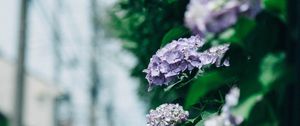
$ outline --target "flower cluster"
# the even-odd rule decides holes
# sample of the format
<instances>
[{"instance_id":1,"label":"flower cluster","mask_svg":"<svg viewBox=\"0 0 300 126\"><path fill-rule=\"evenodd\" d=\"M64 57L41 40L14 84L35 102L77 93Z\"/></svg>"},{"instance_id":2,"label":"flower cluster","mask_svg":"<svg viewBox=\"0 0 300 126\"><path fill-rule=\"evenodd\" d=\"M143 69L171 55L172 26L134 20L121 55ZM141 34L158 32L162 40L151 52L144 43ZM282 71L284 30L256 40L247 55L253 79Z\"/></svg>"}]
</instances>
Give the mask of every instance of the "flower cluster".
<instances>
[{"instance_id":1,"label":"flower cluster","mask_svg":"<svg viewBox=\"0 0 300 126\"><path fill-rule=\"evenodd\" d=\"M150 112L147 116L146 114L147 120L147 126L174 126L177 124L182 122L183 121L187 120L189 114L188 112L183 110L183 107L177 104L162 104L154 110L150 110Z\"/></svg>"},{"instance_id":2,"label":"flower cluster","mask_svg":"<svg viewBox=\"0 0 300 126\"><path fill-rule=\"evenodd\" d=\"M185 22L187 26L188 27L193 31L195 32L203 35L209 32L210 33L216 33L220 32L236 23L239 16L243 15L244 16L251 18L255 17L257 13L261 10L260 0L191 0L189 4L188 5L187 10L185 13Z\"/></svg>"},{"instance_id":3,"label":"flower cluster","mask_svg":"<svg viewBox=\"0 0 300 126\"><path fill-rule=\"evenodd\" d=\"M225 100L226 102L222 108L222 113L220 115L212 117L204 122L205 126L236 126L240 124L243 120L243 118L239 116L235 116L230 112L232 108L238 104L239 94L240 96L240 90L237 88L235 87L230 90L230 92L226 95Z\"/></svg>"},{"instance_id":4,"label":"flower cluster","mask_svg":"<svg viewBox=\"0 0 300 126\"><path fill-rule=\"evenodd\" d=\"M195 69L200 69L201 71L202 66L210 64L214 64L218 67L222 65L221 60L228 49L230 45L226 44L222 45L213 47L203 52L197 52L198 49L203 46L204 42L199 36L192 36L189 38L182 38L176 41L173 41L164 47L157 51L155 55L153 55L151 59L147 69L144 70L145 73L147 73L146 78L148 81L150 87L154 85L163 85L163 84L167 85L171 82L177 79L180 74L186 71L190 72ZM224 61L224 65L229 66L228 61Z\"/></svg>"},{"instance_id":5,"label":"flower cluster","mask_svg":"<svg viewBox=\"0 0 300 126\"><path fill-rule=\"evenodd\" d=\"M216 64L217 68L218 67L222 66L220 65L229 66L229 60L227 59L223 61L225 62L222 62L222 57L223 59L224 55L229 48L229 44L222 44L224 45L220 45L212 47L211 48L207 50L202 53L199 54L199 57L202 62L202 64L206 65L209 64Z\"/></svg>"}]
</instances>

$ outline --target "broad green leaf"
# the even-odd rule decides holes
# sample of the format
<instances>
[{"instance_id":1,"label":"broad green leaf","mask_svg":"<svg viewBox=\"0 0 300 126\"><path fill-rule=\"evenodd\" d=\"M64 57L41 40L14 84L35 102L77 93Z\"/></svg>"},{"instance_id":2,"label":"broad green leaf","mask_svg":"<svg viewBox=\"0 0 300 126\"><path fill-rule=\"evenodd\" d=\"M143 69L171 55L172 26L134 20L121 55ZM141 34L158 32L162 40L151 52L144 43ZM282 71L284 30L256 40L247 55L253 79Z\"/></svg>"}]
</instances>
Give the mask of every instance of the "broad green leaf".
<instances>
[{"instance_id":1,"label":"broad green leaf","mask_svg":"<svg viewBox=\"0 0 300 126\"><path fill-rule=\"evenodd\" d=\"M246 18L243 17L239 18L239 19L237 23L234 27L234 28L236 32L235 36L239 39L241 39L239 40L245 39L245 38L249 33L255 26L256 25L254 20L253 20Z\"/></svg>"},{"instance_id":2,"label":"broad green leaf","mask_svg":"<svg viewBox=\"0 0 300 126\"><path fill-rule=\"evenodd\" d=\"M189 35L190 35L190 31L186 28L182 26L177 26L179 27L176 27L168 31L164 36L161 42L161 47L162 47L171 42L174 40L176 40L180 38L185 37Z\"/></svg>"},{"instance_id":3,"label":"broad green leaf","mask_svg":"<svg viewBox=\"0 0 300 126\"><path fill-rule=\"evenodd\" d=\"M204 121L206 120L201 120L194 126L204 126Z\"/></svg>"},{"instance_id":4,"label":"broad green leaf","mask_svg":"<svg viewBox=\"0 0 300 126\"><path fill-rule=\"evenodd\" d=\"M286 14L286 1L288 0L264 0L263 2L264 8L268 9L269 10L278 12L282 14Z\"/></svg>"},{"instance_id":5,"label":"broad green leaf","mask_svg":"<svg viewBox=\"0 0 300 126\"><path fill-rule=\"evenodd\" d=\"M194 126L204 126L204 124L205 120L209 119L209 118L217 115L218 113L219 112L211 111L203 111L201 114L202 119Z\"/></svg>"},{"instance_id":6,"label":"broad green leaf","mask_svg":"<svg viewBox=\"0 0 300 126\"><path fill-rule=\"evenodd\" d=\"M243 116L244 119L248 119L249 116L252 109L255 105L255 104L261 100L263 96L263 92L256 92L258 93L253 93L253 95L247 97L247 99L243 102L239 104L236 108L234 108L233 112L234 114L239 116Z\"/></svg>"},{"instance_id":7,"label":"broad green leaf","mask_svg":"<svg viewBox=\"0 0 300 126\"><path fill-rule=\"evenodd\" d=\"M250 32L255 26L255 21L252 20L247 18L241 17L235 25L231 28L230 28L222 33L219 37L220 39L221 40L233 43L240 43Z\"/></svg>"},{"instance_id":8,"label":"broad green leaf","mask_svg":"<svg viewBox=\"0 0 300 126\"><path fill-rule=\"evenodd\" d=\"M217 112L215 111L203 111L201 114L202 119L206 119L212 116L218 115L217 114Z\"/></svg>"},{"instance_id":9,"label":"broad green leaf","mask_svg":"<svg viewBox=\"0 0 300 126\"><path fill-rule=\"evenodd\" d=\"M192 83L187 95L187 97L185 103L185 107L188 108L192 105L198 102L199 99L205 95L210 91L217 88L222 85L228 83L228 82L233 80L235 77L231 76L228 70L221 70L219 71L214 71L206 73L201 76L200 76Z\"/></svg>"}]
</instances>

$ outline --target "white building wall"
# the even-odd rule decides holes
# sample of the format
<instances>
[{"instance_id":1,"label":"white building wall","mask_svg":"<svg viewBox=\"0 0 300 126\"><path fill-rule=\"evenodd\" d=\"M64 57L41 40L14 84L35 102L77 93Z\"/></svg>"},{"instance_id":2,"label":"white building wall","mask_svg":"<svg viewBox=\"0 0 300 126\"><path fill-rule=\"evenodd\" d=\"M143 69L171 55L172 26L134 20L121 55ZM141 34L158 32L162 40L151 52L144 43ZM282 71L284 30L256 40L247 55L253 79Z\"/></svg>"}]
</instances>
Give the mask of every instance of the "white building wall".
<instances>
[{"instance_id":1,"label":"white building wall","mask_svg":"<svg viewBox=\"0 0 300 126\"><path fill-rule=\"evenodd\" d=\"M53 111L55 98L59 95L58 89L54 87L35 77L28 75L26 79L25 100L24 117L25 126L53 126L54 120L54 115ZM1 59L0 60L0 111L6 115L12 122L13 118L14 110L15 82L15 65L11 63L6 62Z\"/></svg>"}]
</instances>

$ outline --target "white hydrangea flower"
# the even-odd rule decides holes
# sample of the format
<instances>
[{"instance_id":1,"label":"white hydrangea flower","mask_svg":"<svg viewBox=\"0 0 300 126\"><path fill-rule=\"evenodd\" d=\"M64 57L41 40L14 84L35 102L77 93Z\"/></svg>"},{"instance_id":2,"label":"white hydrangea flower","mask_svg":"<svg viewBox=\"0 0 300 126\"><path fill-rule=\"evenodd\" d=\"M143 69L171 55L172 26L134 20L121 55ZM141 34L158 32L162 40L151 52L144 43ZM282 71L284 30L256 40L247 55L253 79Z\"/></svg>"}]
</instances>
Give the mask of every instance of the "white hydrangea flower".
<instances>
[{"instance_id":1,"label":"white hydrangea flower","mask_svg":"<svg viewBox=\"0 0 300 126\"><path fill-rule=\"evenodd\" d=\"M220 115L214 116L205 121L204 124L206 126L236 126L242 123L243 119L241 116L235 116L231 113L231 109L237 105L238 103L239 98L240 94L240 89L236 87L235 87L230 90L230 91L225 97L225 103L222 108L221 114Z\"/></svg>"},{"instance_id":2,"label":"white hydrangea flower","mask_svg":"<svg viewBox=\"0 0 300 126\"><path fill-rule=\"evenodd\" d=\"M189 114L188 111L184 111L182 106L181 106L178 104L162 104L154 110L150 110L150 113L146 115L147 121L147 126L175 126L175 125L184 121L187 120Z\"/></svg>"}]
</instances>

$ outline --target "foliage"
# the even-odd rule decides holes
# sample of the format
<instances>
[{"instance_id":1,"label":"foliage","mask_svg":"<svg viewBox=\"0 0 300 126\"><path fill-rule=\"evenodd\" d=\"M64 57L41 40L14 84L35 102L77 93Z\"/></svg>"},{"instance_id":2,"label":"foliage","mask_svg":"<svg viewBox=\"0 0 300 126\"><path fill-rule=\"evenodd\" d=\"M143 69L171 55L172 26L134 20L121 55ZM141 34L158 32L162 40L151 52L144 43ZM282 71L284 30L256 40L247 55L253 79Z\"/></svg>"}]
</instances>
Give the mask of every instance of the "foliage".
<instances>
[{"instance_id":1,"label":"foliage","mask_svg":"<svg viewBox=\"0 0 300 126\"><path fill-rule=\"evenodd\" d=\"M174 38L179 38L174 35L169 34L169 36L164 37L167 32L172 32L172 34L176 34L181 37L184 36L188 36L183 26L183 17L186 6L189 1L183 0L122 0L115 7L111 12L112 25L116 31L112 31L123 39L128 40L124 43L124 47L131 51L138 58L138 62L132 72L132 75L140 78L141 80L140 93L143 98L151 102L151 106L149 107L154 107L166 102L165 99L172 99L176 93L170 92L172 93L161 94L162 89L155 89L151 92L146 92L147 86L148 84L145 79L145 74L141 71L146 68L149 62L151 57L160 47L162 40L166 42ZM178 32L185 34L183 35L176 32ZM179 27L178 28L174 30L175 27Z\"/></svg>"},{"instance_id":2,"label":"foliage","mask_svg":"<svg viewBox=\"0 0 300 126\"><path fill-rule=\"evenodd\" d=\"M290 74L294 66L287 65L288 51L288 35L286 18L287 10L285 4L286 0L263 0L264 8L256 17L254 21L245 17L240 17L237 23L220 34L212 34L206 37L207 42L206 47L219 43L231 43L230 49L226 55L230 58L230 67L218 68L213 68L205 71L205 73L196 78L191 79L188 83L173 85L165 90L158 88L150 92L146 92L146 87L147 83L144 78L146 75L140 72L146 68L152 55L161 47L175 39L191 35L191 32L184 28L183 17L185 10L188 1L182 0L124 0L117 5L112 13L113 25L116 29L116 33L122 38L128 41L123 45L138 57L139 62L133 71L133 75L142 79L141 90L143 97L150 98L150 107L169 102L178 103L184 106L190 113L189 119L184 125L191 125L202 126L205 119L219 112L221 107L224 102L224 97L230 87L235 86L241 88L241 95L239 105L232 111L236 115L241 115L245 120L242 125L253 126L261 125L272 126L280 125L284 124L279 110L283 107L283 102L286 87L293 78Z\"/></svg>"},{"instance_id":3,"label":"foliage","mask_svg":"<svg viewBox=\"0 0 300 126\"><path fill-rule=\"evenodd\" d=\"M8 120L1 112L0 114L0 126L8 126L9 124Z\"/></svg>"}]
</instances>

